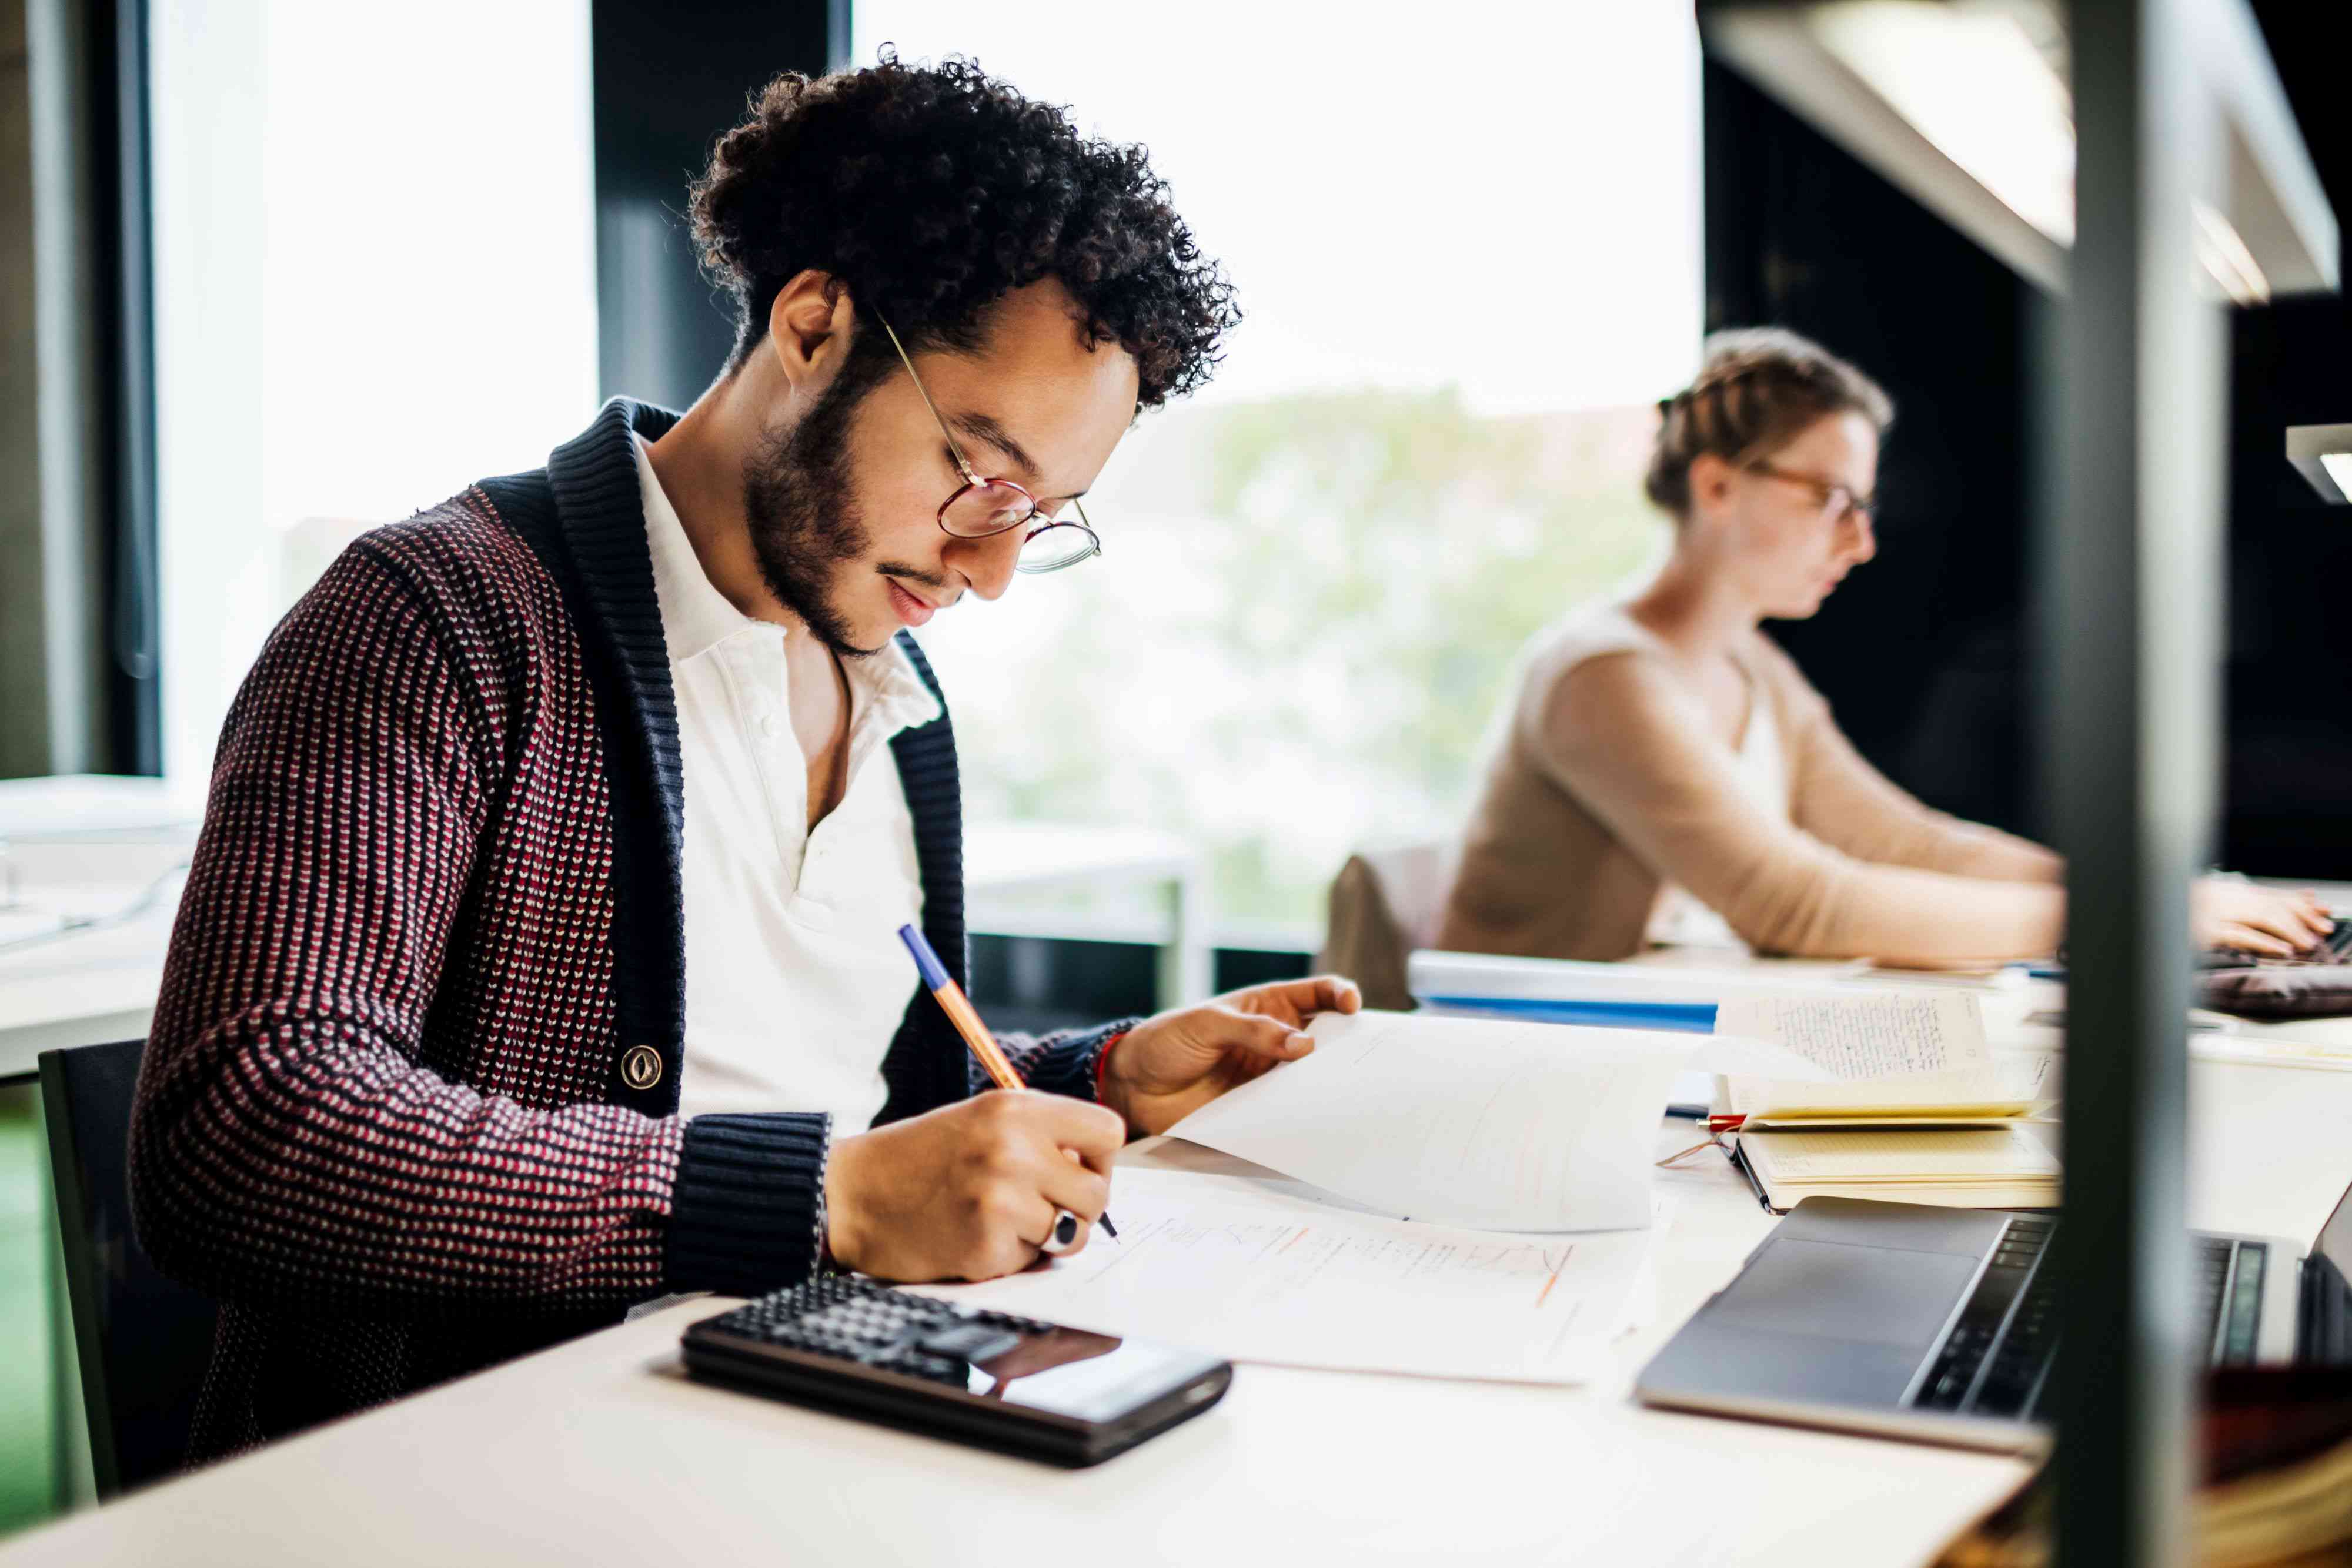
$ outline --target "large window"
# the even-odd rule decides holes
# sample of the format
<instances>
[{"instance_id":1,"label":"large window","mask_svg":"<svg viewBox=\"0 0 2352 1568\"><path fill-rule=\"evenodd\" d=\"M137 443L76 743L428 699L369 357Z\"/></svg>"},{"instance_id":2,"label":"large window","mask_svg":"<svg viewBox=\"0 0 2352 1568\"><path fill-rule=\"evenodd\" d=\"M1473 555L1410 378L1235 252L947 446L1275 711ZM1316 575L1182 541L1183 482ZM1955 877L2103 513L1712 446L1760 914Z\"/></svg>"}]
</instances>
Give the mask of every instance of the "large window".
<instances>
[{"instance_id":1,"label":"large window","mask_svg":"<svg viewBox=\"0 0 2352 1568\"><path fill-rule=\"evenodd\" d=\"M1227 261L1248 316L1207 393L1140 422L1090 499L1106 559L944 617L926 632L958 711L973 817L1155 826L1181 832L1213 857L1213 907L1227 936L1307 937L1330 872L1352 844L1442 833L1457 824L1517 648L1544 621L1641 569L1660 534L1638 493L1654 401L1687 375L1699 325L1696 45L1687 6L1585 1L1330 7L1205 0L1178 10L1045 0L857 0L856 57L893 42L910 59L964 52L1112 139L1147 142L1206 246ZM226 704L271 624L347 539L485 475L533 465L593 407L595 349L587 0L424 0L394 12L292 0L152 0L159 384L168 770L201 779Z\"/></svg>"},{"instance_id":2,"label":"large window","mask_svg":"<svg viewBox=\"0 0 2352 1568\"><path fill-rule=\"evenodd\" d=\"M941 618L924 634L957 709L971 815L1155 825L1186 833L1213 855L1213 907L1228 939L1311 940L1327 880L1352 844L1443 833L1457 825L1517 648L1544 622L1642 569L1662 531L1639 493L1656 400L1688 377L1699 333L1697 44L1688 6L1576 0L1541 7L1495 0L1337 7L1206 0L1178 8L1037 0L856 0L856 58L890 43L908 60L962 53L1115 141L1145 142L1206 247L1227 261L1247 317L1207 393L1141 421L1089 499L1105 558Z\"/></svg>"},{"instance_id":3,"label":"large window","mask_svg":"<svg viewBox=\"0 0 2352 1568\"><path fill-rule=\"evenodd\" d=\"M352 536L444 498L475 478L535 466L593 411L596 361L587 0L415 0L391 7L284 0L151 0L157 371L166 772L201 781L228 703L273 623Z\"/></svg>"}]
</instances>

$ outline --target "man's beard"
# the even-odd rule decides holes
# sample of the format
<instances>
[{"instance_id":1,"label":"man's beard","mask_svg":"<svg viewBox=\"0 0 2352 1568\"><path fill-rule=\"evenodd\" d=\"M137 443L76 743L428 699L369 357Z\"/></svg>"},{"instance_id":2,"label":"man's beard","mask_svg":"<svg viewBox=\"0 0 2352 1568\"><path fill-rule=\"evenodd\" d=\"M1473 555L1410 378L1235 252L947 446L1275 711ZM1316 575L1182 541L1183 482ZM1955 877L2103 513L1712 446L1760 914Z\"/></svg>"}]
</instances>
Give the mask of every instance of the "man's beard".
<instances>
[{"instance_id":1,"label":"man's beard","mask_svg":"<svg viewBox=\"0 0 2352 1568\"><path fill-rule=\"evenodd\" d=\"M745 505L751 541L758 567L770 591L827 647L843 659L870 657L882 650L855 644L845 618L834 601L833 586L843 564L862 558L870 542L851 495L848 461L849 429L859 400L837 378L797 425L787 431L769 430L745 460Z\"/></svg>"}]
</instances>

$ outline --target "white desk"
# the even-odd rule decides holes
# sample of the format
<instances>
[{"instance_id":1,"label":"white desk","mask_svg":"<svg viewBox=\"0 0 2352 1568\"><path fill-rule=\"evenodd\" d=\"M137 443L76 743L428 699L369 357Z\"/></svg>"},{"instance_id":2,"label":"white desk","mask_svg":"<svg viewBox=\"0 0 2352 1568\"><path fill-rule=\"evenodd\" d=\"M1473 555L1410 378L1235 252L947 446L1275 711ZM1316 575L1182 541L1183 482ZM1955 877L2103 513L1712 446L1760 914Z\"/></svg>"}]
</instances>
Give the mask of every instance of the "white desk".
<instances>
[{"instance_id":1,"label":"white desk","mask_svg":"<svg viewBox=\"0 0 2352 1568\"><path fill-rule=\"evenodd\" d=\"M1625 1400L1622 1381L1737 1265L1771 1223L1727 1166L1711 1161L1660 1176L1683 1200L1663 1248L1657 1319L1626 1343L1612 1386L1564 1389L1242 1366L1225 1401L1203 1416L1096 1470L1066 1472L693 1384L677 1372L677 1334L714 1303L691 1303L473 1377L62 1522L0 1549L0 1564L288 1564L767 1563L1501 1563L1832 1564L1916 1564L2025 1473L2016 1459L1647 1411ZM1693 1140L1688 1124L1664 1125L1662 1155Z\"/></svg>"},{"instance_id":2,"label":"white desk","mask_svg":"<svg viewBox=\"0 0 2352 1568\"><path fill-rule=\"evenodd\" d=\"M1736 1268L1772 1223L1725 1163L1710 1157L1658 1176L1680 1207L1661 1243L1657 1315L1621 1344L1615 1375L1594 1387L1559 1389L1243 1366L1225 1402L1203 1417L1094 1471L1063 1472L692 1384L677 1372L677 1333L714 1303L689 1304L473 1377L62 1522L0 1549L0 1564L218 1563L582 1563L751 1560L982 1563L1265 1562L1906 1564L1920 1563L2025 1473L2017 1459L1644 1410L1624 1397L1633 1373ZM2192 1221L2214 1228L2312 1236L2352 1174L2352 1071L2200 1061L2191 1067ZM1219 1158L1189 1147L1144 1143L1126 1152L1127 1164L1197 1164ZM1660 1155L1696 1141L1690 1124L1662 1124Z\"/></svg>"},{"instance_id":3,"label":"white desk","mask_svg":"<svg viewBox=\"0 0 2352 1568\"><path fill-rule=\"evenodd\" d=\"M127 908L162 874L189 855L203 803L161 779L81 776L0 782L0 943L26 930L25 911L99 916ZM148 1030L178 896L173 883L151 908L126 923L0 950L0 1082L31 1074L42 1051L142 1037Z\"/></svg>"}]
</instances>

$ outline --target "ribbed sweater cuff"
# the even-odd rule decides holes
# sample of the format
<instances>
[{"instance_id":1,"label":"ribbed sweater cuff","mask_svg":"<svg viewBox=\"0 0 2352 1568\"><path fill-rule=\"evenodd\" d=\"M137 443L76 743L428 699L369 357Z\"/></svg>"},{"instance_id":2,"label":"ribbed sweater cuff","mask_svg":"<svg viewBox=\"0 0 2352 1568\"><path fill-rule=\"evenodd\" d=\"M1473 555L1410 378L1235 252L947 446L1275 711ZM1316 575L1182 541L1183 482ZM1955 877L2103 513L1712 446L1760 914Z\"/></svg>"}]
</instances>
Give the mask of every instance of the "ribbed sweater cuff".
<instances>
[{"instance_id":1,"label":"ribbed sweater cuff","mask_svg":"<svg viewBox=\"0 0 2352 1568\"><path fill-rule=\"evenodd\" d=\"M1131 1030L1142 1020L1132 1018L1047 1037L1019 1064L1028 1087L1090 1101L1097 1099L1097 1064L1103 1047L1110 1040Z\"/></svg>"},{"instance_id":2,"label":"ribbed sweater cuff","mask_svg":"<svg viewBox=\"0 0 2352 1568\"><path fill-rule=\"evenodd\" d=\"M706 1114L687 1120L665 1246L665 1272L669 1288L754 1296L802 1281L814 1272L821 1252L824 1169L829 1148L830 1117L824 1113Z\"/></svg>"}]
</instances>

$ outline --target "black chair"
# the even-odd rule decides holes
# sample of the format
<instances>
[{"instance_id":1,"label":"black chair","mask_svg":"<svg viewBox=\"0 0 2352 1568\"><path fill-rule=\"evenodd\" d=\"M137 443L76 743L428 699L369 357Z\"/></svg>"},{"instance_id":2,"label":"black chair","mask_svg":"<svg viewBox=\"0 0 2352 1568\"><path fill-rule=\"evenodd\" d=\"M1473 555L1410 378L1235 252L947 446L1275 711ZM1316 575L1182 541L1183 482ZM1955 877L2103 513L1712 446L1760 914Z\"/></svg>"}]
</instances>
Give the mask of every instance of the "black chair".
<instances>
[{"instance_id":1,"label":"black chair","mask_svg":"<svg viewBox=\"0 0 2352 1568\"><path fill-rule=\"evenodd\" d=\"M131 1220L127 1161L131 1106L143 1041L132 1041L42 1052L38 1061L70 1307L98 1496L102 1500L183 1469L196 1398L212 1349L217 1312L214 1301L161 1274L136 1239Z\"/></svg>"}]
</instances>

